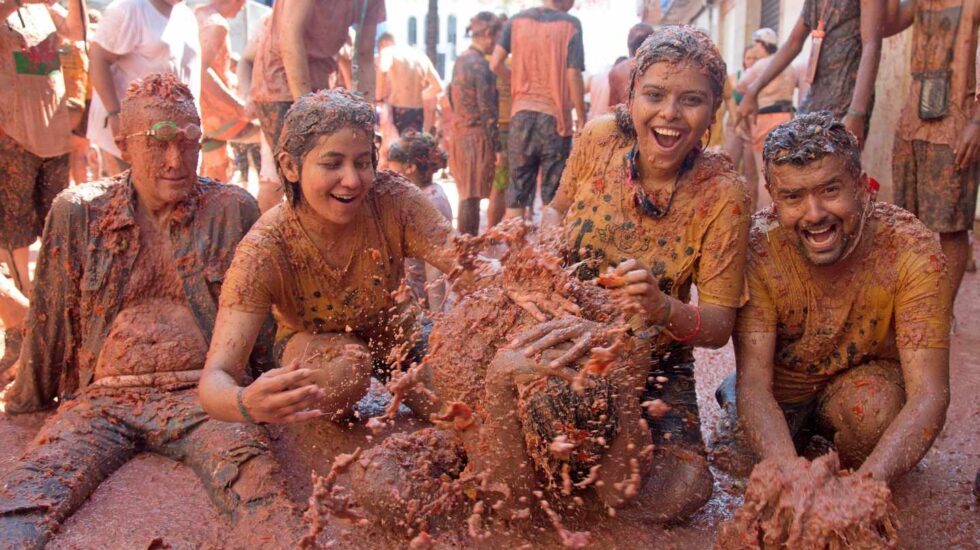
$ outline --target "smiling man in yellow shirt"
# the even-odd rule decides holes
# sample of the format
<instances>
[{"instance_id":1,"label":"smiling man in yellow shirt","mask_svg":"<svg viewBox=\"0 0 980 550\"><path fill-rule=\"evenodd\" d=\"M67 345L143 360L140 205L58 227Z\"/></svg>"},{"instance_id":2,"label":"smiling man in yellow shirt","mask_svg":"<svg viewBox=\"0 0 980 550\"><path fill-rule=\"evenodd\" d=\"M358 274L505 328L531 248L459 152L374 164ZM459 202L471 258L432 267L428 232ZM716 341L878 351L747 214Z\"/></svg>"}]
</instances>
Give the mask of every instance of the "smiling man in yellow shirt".
<instances>
[{"instance_id":1,"label":"smiling man in yellow shirt","mask_svg":"<svg viewBox=\"0 0 980 550\"><path fill-rule=\"evenodd\" d=\"M774 129L765 143L766 180L775 205L756 215L751 233L746 277L751 297L739 312L735 330L737 373L737 406L739 419L758 458L793 458L807 443L805 435L817 433L834 442L844 464L888 483L906 472L922 458L943 426L949 398L948 360L951 299L945 260L934 234L911 214L895 206L874 201L874 183L861 173L859 148L853 135L827 111L800 116ZM731 379L719 391L720 401L733 399Z\"/></svg>"}]
</instances>

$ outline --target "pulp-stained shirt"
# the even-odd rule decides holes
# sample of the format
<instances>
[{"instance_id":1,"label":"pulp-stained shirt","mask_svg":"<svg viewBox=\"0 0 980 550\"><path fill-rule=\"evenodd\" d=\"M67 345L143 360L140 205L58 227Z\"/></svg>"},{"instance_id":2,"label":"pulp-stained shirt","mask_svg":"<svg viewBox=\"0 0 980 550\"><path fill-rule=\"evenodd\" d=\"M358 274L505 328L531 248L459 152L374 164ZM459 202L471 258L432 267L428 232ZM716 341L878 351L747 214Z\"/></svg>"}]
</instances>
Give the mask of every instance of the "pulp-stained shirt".
<instances>
[{"instance_id":1,"label":"pulp-stained shirt","mask_svg":"<svg viewBox=\"0 0 980 550\"><path fill-rule=\"evenodd\" d=\"M910 92L907 96L896 132L902 139L926 141L935 144L955 145L962 133L975 108L977 29L973 24L979 8L977 0L922 0L917 2L913 25L911 68L913 78ZM923 82L930 77L937 77L948 82L948 112L943 118L926 120L919 118L919 103Z\"/></svg>"},{"instance_id":2,"label":"pulp-stained shirt","mask_svg":"<svg viewBox=\"0 0 980 550\"><path fill-rule=\"evenodd\" d=\"M512 76L511 80L512 102L511 115L523 111L543 112L556 118L558 135L572 136L571 108L572 102L566 75L567 69L573 68L585 71L584 46L580 20L564 12L548 8L539 7L522 11L506 22L498 44L512 56Z\"/></svg>"},{"instance_id":3,"label":"pulp-stained shirt","mask_svg":"<svg viewBox=\"0 0 980 550\"><path fill-rule=\"evenodd\" d=\"M70 119L65 99L66 91L64 76L59 54L61 43L55 24L46 6L39 4L25 4L0 24L0 88L3 92L3 99L0 103L0 131L8 135L22 147L36 156L47 158L59 156L69 152Z\"/></svg>"},{"instance_id":4,"label":"pulp-stained shirt","mask_svg":"<svg viewBox=\"0 0 980 550\"><path fill-rule=\"evenodd\" d=\"M808 92L801 102L799 111L804 113L827 110L842 119L850 105L856 83L858 69L863 50L860 29L861 9L861 0L805 0L802 12L802 19L809 31L817 30L822 19L825 32L813 82Z\"/></svg>"},{"instance_id":5,"label":"pulp-stained shirt","mask_svg":"<svg viewBox=\"0 0 980 550\"><path fill-rule=\"evenodd\" d=\"M871 232L852 254L852 260L830 280L818 283L814 277L815 268L800 252L795 231L781 227L770 207L755 215L751 235L747 277L750 299L738 314L735 331L740 333L761 332L775 333L777 338L774 360L773 393L779 403L798 403L813 398L838 373L876 359L900 360L899 351L949 347L951 293L945 260L935 235L909 212L891 204L875 203L865 231Z\"/></svg>"},{"instance_id":6,"label":"pulp-stained shirt","mask_svg":"<svg viewBox=\"0 0 980 550\"><path fill-rule=\"evenodd\" d=\"M452 226L417 186L393 172L381 171L378 175L351 227L357 227L351 254L342 268L329 265L300 221L296 208L285 202L265 213L237 249L221 295L221 307L252 313L272 312L278 324L277 342L299 333L350 332L365 340L375 359L384 360L397 339L410 337L417 323L418 306L413 298L401 302L396 294L403 281L405 258L417 258L441 265L440 254L448 254L445 245Z\"/></svg>"},{"instance_id":7,"label":"pulp-stained shirt","mask_svg":"<svg viewBox=\"0 0 980 550\"><path fill-rule=\"evenodd\" d=\"M498 123L498 97L495 77L484 55L476 49L471 47L456 60L450 91L450 97L454 115L454 129L461 131L472 129L481 129L494 145L496 150L500 150Z\"/></svg>"},{"instance_id":8,"label":"pulp-stained shirt","mask_svg":"<svg viewBox=\"0 0 980 550\"><path fill-rule=\"evenodd\" d=\"M575 262L590 258L598 261L596 268L579 275L594 276L628 259L640 260L649 268L662 291L684 302L690 301L692 284L697 285L699 303L734 308L742 306L747 296L743 277L749 226L749 210L744 183L734 170L726 155L702 153L678 181L675 194L665 217L657 219L642 212L634 202L634 193L628 178L627 156L636 141L620 131L612 114L590 121L576 140L553 205L567 206L563 223L564 238Z\"/></svg>"},{"instance_id":9,"label":"pulp-stained shirt","mask_svg":"<svg viewBox=\"0 0 980 550\"><path fill-rule=\"evenodd\" d=\"M118 176L69 188L55 198L42 237L30 309L17 379L5 398L8 412L28 412L54 406L54 398L69 399L91 382L103 344L116 317L123 307L126 286L140 250L139 227L134 216L136 196L127 171ZM173 258L189 306L206 343L211 341L222 282L236 246L259 216L258 204L244 189L200 177L198 185L171 215L169 229ZM250 363L253 375L269 368L271 361L271 323L254 348Z\"/></svg>"}]
</instances>

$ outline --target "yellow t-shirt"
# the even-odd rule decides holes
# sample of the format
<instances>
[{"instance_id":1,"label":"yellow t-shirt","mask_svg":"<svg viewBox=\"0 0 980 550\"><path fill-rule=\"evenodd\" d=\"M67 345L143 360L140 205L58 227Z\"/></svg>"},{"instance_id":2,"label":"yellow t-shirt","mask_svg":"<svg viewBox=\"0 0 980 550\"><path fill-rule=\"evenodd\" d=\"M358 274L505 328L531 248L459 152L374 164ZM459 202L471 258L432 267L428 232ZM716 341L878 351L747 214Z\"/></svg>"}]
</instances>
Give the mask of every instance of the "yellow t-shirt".
<instances>
[{"instance_id":1,"label":"yellow t-shirt","mask_svg":"<svg viewBox=\"0 0 980 550\"><path fill-rule=\"evenodd\" d=\"M574 262L586 257L599 258L598 271L583 274L591 277L627 259L637 259L649 267L663 291L687 303L692 283L698 286L699 303L738 308L747 298L743 277L749 226L749 210L744 184L725 155L704 152L680 179L670 210L664 218L656 219L641 212L633 199L634 193L627 180L626 156L635 142L620 131L612 113L590 121L576 139L553 205L560 208L567 205L563 225L564 236Z\"/></svg>"},{"instance_id":2,"label":"yellow t-shirt","mask_svg":"<svg viewBox=\"0 0 980 550\"><path fill-rule=\"evenodd\" d=\"M344 269L335 269L326 262L302 226L293 207L285 202L265 213L239 244L222 288L219 307L254 313L272 311L277 323L277 341L299 332L321 333L349 331L366 341L374 358L384 360L392 345L411 336L420 310L412 298L399 305L391 294L398 289L404 276L404 260L410 257L441 265L448 253L445 244L452 228L419 188L393 172L380 172L367 196L361 213L351 223L362 229L353 238L357 240L348 264Z\"/></svg>"},{"instance_id":3,"label":"yellow t-shirt","mask_svg":"<svg viewBox=\"0 0 980 550\"><path fill-rule=\"evenodd\" d=\"M813 267L798 249L795 232L780 227L771 208L756 214L750 238L750 251L746 277L750 292L749 302L739 311L735 332L775 332L777 336L774 364L773 392L779 403L799 403L814 397L839 372L878 359L899 360L899 349L949 348L951 295L944 257L934 234L910 213L893 205L877 202L869 218L870 239L853 252L853 261L829 282L818 284L813 281Z\"/></svg>"}]
</instances>

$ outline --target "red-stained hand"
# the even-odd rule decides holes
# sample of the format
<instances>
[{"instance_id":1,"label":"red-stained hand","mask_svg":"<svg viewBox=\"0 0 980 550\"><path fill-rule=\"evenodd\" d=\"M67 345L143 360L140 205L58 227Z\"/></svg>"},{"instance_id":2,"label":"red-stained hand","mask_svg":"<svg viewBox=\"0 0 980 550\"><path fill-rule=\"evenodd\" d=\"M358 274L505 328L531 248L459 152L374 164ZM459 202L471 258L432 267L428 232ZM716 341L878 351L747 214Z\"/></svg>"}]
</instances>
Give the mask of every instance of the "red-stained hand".
<instances>
[{"instance_id":1,"label":"red-stained hand","mask_svg":"<svg viewBox=\"0 0 980 550\"><path fill-rule=\"evenodd\" d=\"M547 364L547 369L560 369L571 365L587 355L595 345L602 343L607 338L603 325L574 316L565 316L535 326L521 334L508 345L511 349L523 348L523 352L526 357L531 357L544 352L567 342L573 342L572 347L560 353Z\"/></svg>"},{"instance_id":2,"label":"red-stained hand","mask_svg":"<svg viewBox=\"0 0 980 550\"><path fill-rule=\"evenodd\" d=\"M242 395L242 403L255 421L269 423L284 423L299 422L316 418L324 415L317 407L320 401L325 395L325 391L314 383L315 370L300 367L297 359L288 366L267 371L246 388Z\"/></svg>"},{"instance_id":3,"label":"red-stained hand","mask_svg":"<svg viewBox=\"0 0 980 550\"><path fill-rule=\"evenodd\" d=\"M977 161L980 153L980 123L972 122L968 122L953 148L955 156L955 163L957 170L964 170Z\"/></svg>"},{"instance_id":4,"label":"red-stained hand","mask_svg":"<svg viewBox=\"0 0 980 550\"><path fill-rule=\"evenodd\" d=\"M648 321L658 325L664 323L669 312L669 297L662 292L657 281L653 276L649 268L635 258L619 263L613 271L613 277L604 276L604 286L611 288L622 288L626 295L638 305L645 313Z\"/></svg>"},{"instance_id":5,"label":"red-stained hand","mask_svg":"<svg viewBox=\"0 0 980 550\"><path fill-rule=\"evenodd\" d=\"M561 367L551 367L550 362L561 353L554 350L546 350L540 358L527 353L525 349L504 348L500 350L493 360L487 376L487 384L496 388L507 388L527 383L542 377L555 376L570 382L575 379L576 371Z\"/></svg>"}]
</instances>

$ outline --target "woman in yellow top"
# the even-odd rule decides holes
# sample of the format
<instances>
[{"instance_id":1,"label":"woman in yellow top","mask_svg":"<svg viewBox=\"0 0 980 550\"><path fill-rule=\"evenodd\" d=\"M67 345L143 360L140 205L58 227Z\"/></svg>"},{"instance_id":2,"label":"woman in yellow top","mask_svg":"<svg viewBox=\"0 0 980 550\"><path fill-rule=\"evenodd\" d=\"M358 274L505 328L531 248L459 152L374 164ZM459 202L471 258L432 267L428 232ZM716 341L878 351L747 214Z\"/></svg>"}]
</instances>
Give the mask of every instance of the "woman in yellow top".
<instances>
[{"instance_id":1,"label":"woman in yellow top","mask_svg":"<svg viewBox=\"0 0 980 550\"><path fill-rule=\"evenodd\" d=\"M694 27L675 26L658 29L639 49L629 85L627 103L613 115L592 120L577 138L556 197L543 211L544 225L560 225L573 262L581 262L578 275L589 278L614 270L599 283L623 288L641 312L634 321L636 331L647 331L656 346L643 398L647 403L659 398L671 408L664 416L647 417L656 447L654 470L644 493L657 501L644 508L664 521L687 515L701 507L711 495L712 478L705 459L693 375L693 346L721 348L731 336L736 311L746 300L743 275L746 257L749 216L745 187L726 156L705 152L703 143L722 98L727 67L707 35ZM587 321L560 319L538 329L535 350L563 341L575 341L575 349L587 350L592 334L599 333ZM691 284L698 286L698 304L691 304Z\"/></svg>"},{"instance_id":2,"label":"woman in yellow top","mask_svg":"<svg viewBox=\"0 0 980 550\"><path fill-rule=\"evenodd\" d=\"M290 422L325 416L337 421L348 416L354 404L367 393L372 375L384 380L394 368L420 358L426 344L420 309L403 283L405 257L419 258L447 273L454 264L447 243L452 227L417 187L393 172L376 172L377 152L373 143L375 113L371 105L346 91L332 89L300 98L287 113L276 156L277 169L288 200L265 213L241 242L223 283L215 330L200 387L201 406L213 417L223 421ZM274 353L281 367L264 373L246 386L245 362L271 310L278 325ZM416 409L425 405L408 400Z\"/></svg>"}]
</instances>

